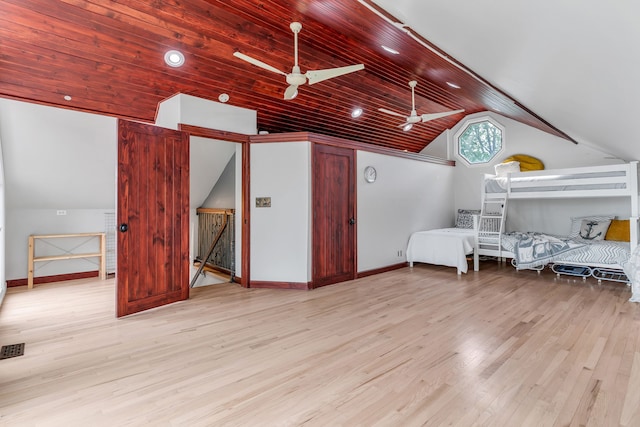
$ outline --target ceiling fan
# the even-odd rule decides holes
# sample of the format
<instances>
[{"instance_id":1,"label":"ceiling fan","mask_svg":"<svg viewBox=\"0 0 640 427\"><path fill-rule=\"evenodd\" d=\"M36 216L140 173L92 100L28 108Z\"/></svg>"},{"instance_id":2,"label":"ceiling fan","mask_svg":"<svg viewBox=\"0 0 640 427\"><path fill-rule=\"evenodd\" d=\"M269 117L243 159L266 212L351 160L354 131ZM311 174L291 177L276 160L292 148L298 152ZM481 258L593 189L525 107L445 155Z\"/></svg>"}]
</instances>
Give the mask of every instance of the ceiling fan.
<instances>
[{"instance_id":1,"label":"ceiling fan","mask_svg":"<svg viewBox=\"0 0 640 427\"><path fill-rule=\"evenodd\" d=\"M272 66L261 61L239 52L234 52L234 56L266 70L286 76L286 81L289 85L284 94L284 99L289 100L294 99L298 93L298 86L302 85L307 82L311 85L329 79L364 69L364 64L360 64L336 68L317 70L310 70L305 73L302 73L298 64L298 35L302 28L302 24L298 22L293 22L289 25L294 35L294 63L291 73L285 73Z\"/></svg>"},{"instance_id":2,"label":"ceiling fan","mask_svg":"<svg viewBox=\"0 0 640 427\"><path fill-rule=\"evenodd\" d=\"M446 112L425 114L418 115L415 108L415 88L417 85L417 81L410 81L409 83L412 93L412 109L409 116L383 108L378 108L381 112L392 115L405 118L405 123L398 126L405 131L409 131L415 123L425 122L464 112L464 109L455 110Z\"/></svg>"}]
</instances>

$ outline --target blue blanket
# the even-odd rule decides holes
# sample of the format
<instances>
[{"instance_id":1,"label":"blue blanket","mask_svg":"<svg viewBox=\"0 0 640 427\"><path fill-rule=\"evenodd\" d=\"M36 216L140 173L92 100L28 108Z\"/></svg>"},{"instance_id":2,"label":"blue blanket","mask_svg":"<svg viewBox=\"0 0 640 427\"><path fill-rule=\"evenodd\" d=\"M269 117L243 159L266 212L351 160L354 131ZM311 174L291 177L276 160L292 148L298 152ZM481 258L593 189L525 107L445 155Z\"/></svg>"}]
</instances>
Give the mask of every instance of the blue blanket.
<instances>
[{"instance_id":1,"label":"blue blanket","mask_svg":"<svg viewBox=\"0 0 640 427\"><path fill-rule=\"evenodd\" d=\"M559 255L582 248L586 245L567 238L563 238L536 232L513 232L509 234L517 238L517 242L514 251L515 260L517 269L525 269L543 266L550 262L554 261Z\"/></svg>"}]
</instances>

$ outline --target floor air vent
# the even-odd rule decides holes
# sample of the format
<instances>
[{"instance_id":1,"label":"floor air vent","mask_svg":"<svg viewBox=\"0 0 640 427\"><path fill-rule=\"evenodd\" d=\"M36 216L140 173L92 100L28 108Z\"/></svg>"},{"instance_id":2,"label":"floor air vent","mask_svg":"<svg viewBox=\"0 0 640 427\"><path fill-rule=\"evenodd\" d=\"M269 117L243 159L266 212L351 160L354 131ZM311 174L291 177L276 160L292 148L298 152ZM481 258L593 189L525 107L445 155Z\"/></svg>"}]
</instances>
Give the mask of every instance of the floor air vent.
<instances>
[{"instance_id":1,"label":"floor air vent","mask_svg":"<svg viewBox=\"0 0 640 427\"><path fill-rule=\"evenodd\" d=\"M2 346L0 350L0 359L5 359L24 355L24 349L25 343L21 343L19 344L14 344L10 345Z\"/></svg>"}]
</instances>

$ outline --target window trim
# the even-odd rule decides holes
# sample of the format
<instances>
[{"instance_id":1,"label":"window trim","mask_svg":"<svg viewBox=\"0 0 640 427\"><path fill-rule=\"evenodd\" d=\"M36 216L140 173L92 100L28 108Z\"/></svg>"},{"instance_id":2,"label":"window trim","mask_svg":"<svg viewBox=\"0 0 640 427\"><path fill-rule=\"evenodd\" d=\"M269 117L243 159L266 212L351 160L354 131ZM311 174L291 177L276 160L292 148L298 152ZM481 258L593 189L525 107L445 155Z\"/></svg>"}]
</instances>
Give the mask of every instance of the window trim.
<instances>
[{"instance_id":1,"label":"window trim","mask_svg":"<svg viewBox=\"0 0 640 427\"><path fill-rule=\"evenodd\" d=\"M489 166L495 163L498 156L505 151L506 143L506 127L500 123L491 116L489 114L476 117L464 119L460 124L460 126L453 136L453 142L454 156L468 167L484 167ZM486 120L494 126L501 130L502 136L502 146L493 156L489 161L481 163L471 163L460 154L459 145L459 138L467 129L471 125L476 123L485 122Z\"/></svg>"}]
</instances>

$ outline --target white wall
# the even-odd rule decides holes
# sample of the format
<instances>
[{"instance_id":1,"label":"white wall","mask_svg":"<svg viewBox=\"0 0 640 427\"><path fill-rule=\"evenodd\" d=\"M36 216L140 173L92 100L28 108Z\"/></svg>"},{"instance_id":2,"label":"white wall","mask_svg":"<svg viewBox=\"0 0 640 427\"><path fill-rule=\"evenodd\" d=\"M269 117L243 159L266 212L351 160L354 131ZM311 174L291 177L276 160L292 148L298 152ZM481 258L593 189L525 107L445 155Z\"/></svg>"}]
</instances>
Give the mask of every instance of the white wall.
<instances>
[{"instance_id":1,"label":"white wall","mask_svg":"<svg viewBox=\"0 0 640 427\"><path fill-rule=\"evenodd\" d=\"M450 158L456 161L454 181L455 194L454 209L479 209L481 202L481 185L483 173L493 174L495 164L514 154L527 154L541 159L548 169L621 163L622 160L612 158L606 153L584 144L577 145L564 139L540 131L534 128L493 113L485 112L467 116L471 118L489 115L506 128L505 133L504 151L487 165L471 167L457 157L456 148L452 137L464 124L464 119L448 132L437 139L440 143L432 148L430 143L421 153L431 155L435 152L441 152L443 137L448 139ZM601 213L611 213L623 217L628 217L630 212L628 204L622 199L571 199L554 201L546 200L510 201L507 217L507 230L532 231L540 231L557 234L568 234L571 216L577 216Z\"/></svg>"},{"instance_id":2,"label":"white wall","mask_svg":"<svg viewBox=\"0 0 640 427\"><path fill-rule=\"evenodd\" d=\"M357 151L357 200L358 272L390 266L406 261L405 250L410 235L413 231L453 226L453 167ZM251 280L305 283L312 279L311 202L311 174L310 155L311 145L308 141L291 143L251 144ZM375 166L378 172L378 180L371 184L364 181L363 172L367 165ZM272 197L272 208L255 208L255 197Z\"/></svg>"},{"instance_id":3,"label":"white wall","mask_svg":"<svg viewBox=\"0 0 640 427\"><path fill-rule=\"evenodd\" d=\"M217 102L184 94L178 94L163 101L159 105L155 123L160 126L176 130L178 123L188 124L213 129L251 135L257 133L257 111Z\"/></svg>"},{"instance_id":4,"label":"white wall","mask_svg":"<svg viewBox=\"0 0 640 427\"><path fill-rule=\"evenodd\" d=\"M6 264L5 257L5 237L6 231L5 222L5 200L4 167L2 152L2 142L0 137L0 304L1 304L7 289L6 282L6 272L5 268Z\"/></svg>"},{"instance_id":5,"label":"white wall","mask_svg":"<svg viewBox=\"0 0 640 427\"><path fill-rule=\"evenodd\" d=\"M311 279L309 260L310 242L310 142L290 142L288 143L267 143L251 144L251 280L302 283L308 283ZM271 197L271 208L255 207L255 197Z\"/></svg>"},{"instance_id":6,"label":"white wall","mask_svg":"<svg viewBox=\"0 0 640 427\"><path fill-rule=\"evenodd\" d=\"M28 251L28 235L100 232L105 230L105 213L114 213L113 209L102 210L96 209L69 209L66 216L56 215L56 209L18 209L8 209L6 221L8 225L6 234L7 242L11 242L11 250L6 251L7 279L21 279L27 277L28 267L27 255ZM89 240L85 238L42 239L36 242L36 256L58 255L63 254L66 250L78 253L91 253L99 252L99 241L96 237ZM63 260L47 262L36 262L34 266L34 276L37 277L99 270L98 258Z\"/></svg>"},{"instance_id":7,"label":"white wall","mask_svg":"<svg viewBox=\"0 0 640 427\"><path fill-rule=\"evenodd\" d=\"M358 268L359 272L385 267L406 261L406 247L411 233L415 231L454 226L453 206L453 186L454 168L450 166L440 165L361 151L357 151L357 200ZM371 165L377 169L377 180L373 183L366 183L363 174L364 168Z\"/></svg>"},{"instance_id":8,"label":"white wall","mask_svg":"<svg viewBox=\"0 0 640 427\"><path fill-rule=\"evenodd\" d=\"M235 155L235 146L234 149L234 153L225 168L201 206L205 208L230 209L235 209L236 204L235 189L235 182L236 178L235 171L236 166Z\"/></svg>"},{"instance_id":9,"label":"white wall","mask_svg":"<svg viewBox=\"0 0 640 427\"><path fill-rule=\"evenodd\" d=\"M218 181L236 150L235 143L230 142L198 137L190 137L190 209L196 209L203 206L205 201ZM226 206L232 208L235 206Z\"/></svg>"},{"instance_id":10,"label":"white wall","mask_svg":"<svg viewBox=\"0 0 640 427\"><path fill-rule=\"evenodd\" d=\"M108 117L4 99L0 99L0 141L2 139L5 173L6 207L6 246L11 249L6 252L6 280L27 278L27 243L29 234L49 234L104 231L104 212L115 210L115 194L117 143L116 119ZM36 271L36 276L95 270L84 260L55 261L46 266L40 265ZM66 210L67 216L56 215L58 210Z\"/></svg>"}]
</instances>

